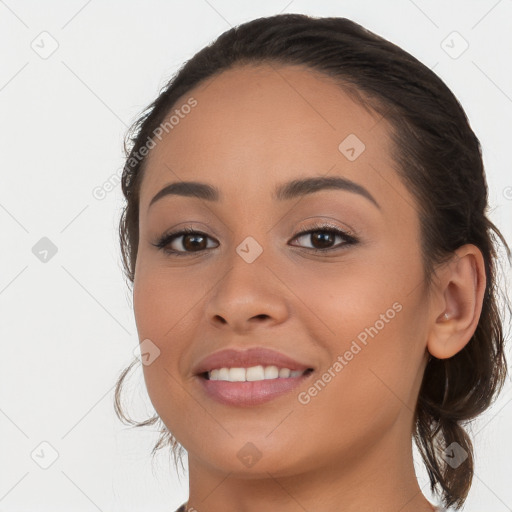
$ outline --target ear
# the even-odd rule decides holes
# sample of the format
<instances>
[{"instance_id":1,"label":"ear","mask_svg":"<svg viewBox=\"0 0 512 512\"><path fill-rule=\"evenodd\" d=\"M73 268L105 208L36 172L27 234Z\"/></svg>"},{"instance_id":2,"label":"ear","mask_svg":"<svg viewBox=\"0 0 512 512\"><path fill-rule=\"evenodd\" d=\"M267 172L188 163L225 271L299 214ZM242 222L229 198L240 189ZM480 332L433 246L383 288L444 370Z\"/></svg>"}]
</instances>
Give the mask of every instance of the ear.
<instances>
[{"instance_id":1,"label":"ear","mask_svg":"<svg viewBox=\"0 0 512 512\"><path fill-rule=\"evenodd\" d=\"M432 293L433 301L431 305L432 319L427 340L427 348L430 354L439 359L445 359L451 357L460 351L469 342L475 331L480 317L486 285L485 266L481 251L474 244L466 244L455 251L453 258L437 272L438 280L436 286L436 293Z\"/></svg>"}]
</instances>

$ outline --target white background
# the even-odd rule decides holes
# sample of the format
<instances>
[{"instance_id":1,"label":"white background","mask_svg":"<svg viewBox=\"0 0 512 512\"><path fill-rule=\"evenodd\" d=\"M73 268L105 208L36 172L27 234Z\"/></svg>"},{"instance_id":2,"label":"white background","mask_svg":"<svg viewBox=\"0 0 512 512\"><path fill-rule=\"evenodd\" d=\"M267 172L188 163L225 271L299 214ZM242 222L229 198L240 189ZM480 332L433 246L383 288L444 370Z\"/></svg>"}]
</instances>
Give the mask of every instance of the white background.
<instances>
[{"instance_id":1,"label":"white background","mask_svg":"<svg viewBox=\"0 0 512 512\"><path fill-rule=\"evenodd\" d=\"M348 17L406 49L439 74L461 101L482 144L487 172L492 219L511 243L512 212L510 138L512 131L512 0L484 0L308 1L243 1L225 0L155 1L28 1L0 0L0 217L2 238L0 288L1 355L0 360L0 511L172 511L188 497L186 474L180 484L164 453L158 457L153 474L149 452L158 435L150 430L129 429L118 422L112 407L113 386L120 371L130 362L138 342L129 291L122 277L117 230L122 198L119 184L100 201L91 192L108 181L117 183L123 163L122 140L127 128L183 62L229 27L256 17L286 12ZM493 512L512 510L511 465L512 392L509 380L496 405L474 426L477 458L474 482L465 510ZM153 413L139 370L132 380L133 410L141 420ZM45 440L60 454L48 469L41 469L29 455ZM470 45L456 60L447 54L441 43L456 30ZM50 238L58 252L44 264L31 251L42 237ZM44 59L31 46L49 51L52 44L59 44L55 52ZM418 476L427 496L426 475L418 458ZM460 50L461 39L449 44Z\"/></svg>"}]
</instances>

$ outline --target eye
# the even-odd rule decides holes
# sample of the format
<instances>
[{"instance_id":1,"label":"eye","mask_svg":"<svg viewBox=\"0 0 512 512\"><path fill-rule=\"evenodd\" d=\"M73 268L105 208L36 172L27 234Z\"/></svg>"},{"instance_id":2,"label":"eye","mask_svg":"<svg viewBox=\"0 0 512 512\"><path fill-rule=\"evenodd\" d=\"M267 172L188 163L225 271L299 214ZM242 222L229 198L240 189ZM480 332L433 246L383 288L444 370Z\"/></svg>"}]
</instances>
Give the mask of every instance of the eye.
<instances>
[{"instance_id":1,"label":"eye","mask_svg":"<svg viewBox=\"0 0 512 512\"><path fill-rule=\"evenodd\" d=\"M214 240L206 234L190 227L186 227L174 232L164 234L154 245L165 253L172 256L186 256L196 253L200 253L213 248L218 247L218 242L214 241L213 246L207 242ZM311 246L301 246L312 253L325 253L329 251L333 251L342 247L355 244L358 240L354 237L334 226L325 224L320 224L313 226L307 230L296 234L292 241L303 240L307 243L308 238ZM336 244L336 240L340 241Z\"/></svg>"},{"instance_id":2,"label":"eye","mask_svg":"<svg viewBox=\"0 0 512 512\"><path fill-rule=\"evenodd\" d=\"M338 249L342 246L352 245L357 243L357 239L334 226L321 224L322 225L316 225L309 229L301 232L294 237L292 241L303 239L307 244L308 240L311 246L306 248L311 250L312 252L321 253ZM341 240L341 243L335 244L336 239Z\"/></svg>"},{"instance_id":3,"label":"eye","mask_svg":"<svg viewBox=\"0 0 512 512\"><path fill-rule=\"evenodd\" d=\"M213 240L205 233L195 230L192 228L184 228L179 231L165 234L160 238L156 244L151 244L162 250L167 254L177 256L181 256L203 251L212 247L208 245L208 239Z\"/></svg>"}]
</instances>

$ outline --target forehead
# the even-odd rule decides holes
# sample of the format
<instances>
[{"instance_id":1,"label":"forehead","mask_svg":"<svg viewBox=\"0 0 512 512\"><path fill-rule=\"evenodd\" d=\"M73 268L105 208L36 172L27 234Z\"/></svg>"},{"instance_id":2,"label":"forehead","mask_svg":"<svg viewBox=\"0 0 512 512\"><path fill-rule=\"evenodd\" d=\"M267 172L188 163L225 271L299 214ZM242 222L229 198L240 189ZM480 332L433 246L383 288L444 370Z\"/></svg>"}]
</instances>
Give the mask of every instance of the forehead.
<instances>
[{"instance_id":1,"label":"forehead","mask_svg":"<svg viewBox=\"0 0 512 512\"><path fill-rule=\"evenodd\" d=\"M365 108L355 101L331 78L300 66L282 66L264 64L235 67L209 79L179 99L166 119L173 117L171 126L149 154L141 190L141 209L166 184L177 181L200 181L209 183L225 191L227 196L249 187L252 193L266 193L278 183L301 177L317 175L341 175L365 185L373 195L377 195L382 173L398 187L402 187L393 172L390 154L389 126L382 116ZM191 108L183 106L193 104Z\"/></svg>"}]
</instances>

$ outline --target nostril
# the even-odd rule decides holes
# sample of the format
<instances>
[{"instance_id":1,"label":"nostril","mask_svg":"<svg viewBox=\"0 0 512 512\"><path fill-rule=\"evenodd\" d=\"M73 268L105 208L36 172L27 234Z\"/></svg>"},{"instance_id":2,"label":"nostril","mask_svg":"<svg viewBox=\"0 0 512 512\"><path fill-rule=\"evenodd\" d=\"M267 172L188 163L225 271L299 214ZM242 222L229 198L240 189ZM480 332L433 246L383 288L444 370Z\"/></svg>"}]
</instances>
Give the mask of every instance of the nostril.
<instances>
[{"instance_id":1,"label":"nostril","mask_svg":"<svg viewBox=\"0 0 512 512\"><path fill-rule=\"evenodd\" d=\"M270 318L269 315L265 314L259 314L252 318L261 319L265 319Z\"/></svg>"}]
</instances>

